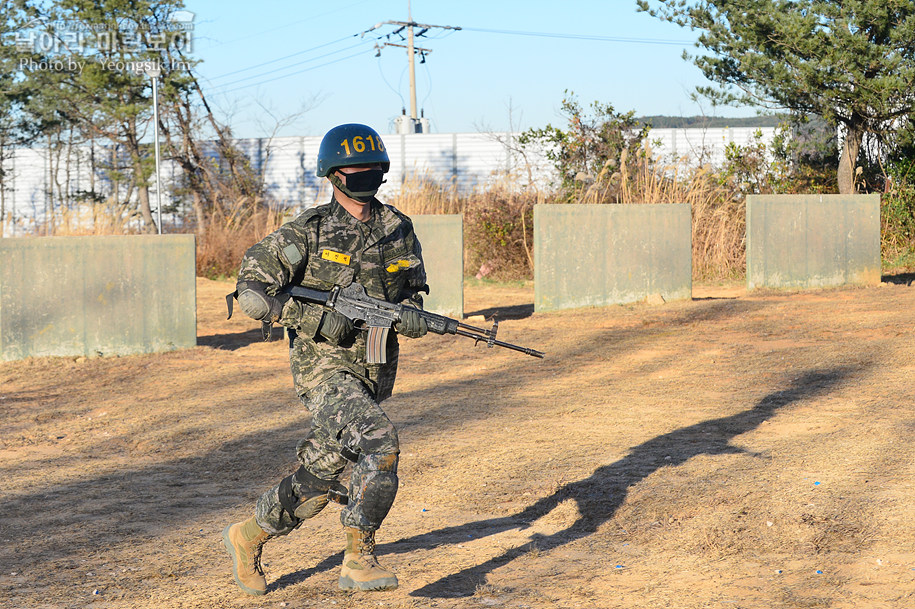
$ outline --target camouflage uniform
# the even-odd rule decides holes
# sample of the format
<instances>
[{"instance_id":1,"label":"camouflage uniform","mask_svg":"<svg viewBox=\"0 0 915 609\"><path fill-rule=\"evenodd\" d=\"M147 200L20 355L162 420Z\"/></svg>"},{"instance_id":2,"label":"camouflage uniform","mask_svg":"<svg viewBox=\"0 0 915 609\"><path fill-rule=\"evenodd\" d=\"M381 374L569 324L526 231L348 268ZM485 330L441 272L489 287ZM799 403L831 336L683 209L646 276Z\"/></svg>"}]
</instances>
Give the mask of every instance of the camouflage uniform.
<instances>
[{"instance_id":1,"label":"camouflage uniform","mask_svg":"<svg viewBox=\"0 0 915 609\"><path fill-rule=\"evenodd\" d=\"M386 364L365 363L365 332L357 331L339 346L324 339L319 330L325 307L289 300L283 307L279 322L290 329L290 362L296 390L312 417L312 429L296 448L301 467L320 481L334 481L341 475L348 460L355 462L348 492L349 502L340 515L343 526L375 531L391 507L397 487L396 469L399 451L397 432L379 404L391 394L396 373L398 348L396 333L389 332ZM372 220L362 223L332 199L330 203L308 210L248 250L242 262L238 280L268 284L266 291L271 297L288 284L322 290L359 281L371 297L421 306L421 297L416 293L426 282L420 247L408 218L394 208L371 201ZM287 534L300 523L281 506L279 483L258 499L256 521L268 534ZM291 488L298 495L307 490L295 479Z\"/></svg>"}]
</instances>

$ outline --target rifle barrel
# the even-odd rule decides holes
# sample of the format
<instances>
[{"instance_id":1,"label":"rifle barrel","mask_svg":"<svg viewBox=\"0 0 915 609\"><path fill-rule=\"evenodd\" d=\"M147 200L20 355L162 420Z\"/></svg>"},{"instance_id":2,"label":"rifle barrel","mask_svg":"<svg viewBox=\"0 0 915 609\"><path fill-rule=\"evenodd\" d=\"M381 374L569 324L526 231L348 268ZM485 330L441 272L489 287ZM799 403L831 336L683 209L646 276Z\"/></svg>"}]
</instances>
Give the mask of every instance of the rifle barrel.
<instances>
[{"instance_id":1,"label":"rifle barrel","mask_svg":"<svg viewBox=\"0 0 915 609\"><path fill-rule=\"evenodd\" d=\"M493 331L481 328L480 328L459 322L457 327L461 328L482 334L485 337L489 337Z\"/></svg>"},{"instance_id":2,"label":"rifle barrel","mask_svg":"<svg viewBox=\"0 0 915 609\"><path fill-rule=\"evenodd\" d=\"M497 340L493 340L490 342L494 345L513 350L542 359L544 357L544 353L531 348L524 347ZM472 338L478 341L487 340L485 336L481 336L459 328L456 332L456 334Z\"/></svg>"}]
</instances>

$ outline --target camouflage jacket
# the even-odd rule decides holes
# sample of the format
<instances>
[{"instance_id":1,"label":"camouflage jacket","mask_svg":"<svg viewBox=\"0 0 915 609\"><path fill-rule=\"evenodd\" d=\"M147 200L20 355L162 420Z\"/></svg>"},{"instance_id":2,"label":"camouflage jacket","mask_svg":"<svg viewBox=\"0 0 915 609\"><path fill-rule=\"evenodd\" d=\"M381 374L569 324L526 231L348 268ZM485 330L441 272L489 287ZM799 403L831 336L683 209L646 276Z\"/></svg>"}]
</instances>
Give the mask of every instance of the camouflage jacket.
<instances>
[{"instance_id":1,"label":"camouflage jacket","mask_svg":"<svg viewBox=\"0 0 915 609\"><path fill-rule=\"evenodd\" d=\"M238 281L256 281L269 284L266 291L271 296L290 284L327 291L336 285L346 286L355 281L362 284L370 296L393 302L402 302L409 299L414 306L422 306L417 291L427 283L420 247L409 218L394 208L372 200L372 220L362 223L333 199L329 203L309 209L249 249L244 256L238 276ZM389 332L386 364L366 364L365 359L365 332L356 332L351 340L335 345L325 340L318 332L325 307L289 300L284 307L280 323L296 331L296 337L290 347L290 358L296 389L300 395L316 387L334 373L342 370L349 371L366 382L380 401L390 396L396 373L398 348L396 332Z\"/></svg>"}]
</instances>

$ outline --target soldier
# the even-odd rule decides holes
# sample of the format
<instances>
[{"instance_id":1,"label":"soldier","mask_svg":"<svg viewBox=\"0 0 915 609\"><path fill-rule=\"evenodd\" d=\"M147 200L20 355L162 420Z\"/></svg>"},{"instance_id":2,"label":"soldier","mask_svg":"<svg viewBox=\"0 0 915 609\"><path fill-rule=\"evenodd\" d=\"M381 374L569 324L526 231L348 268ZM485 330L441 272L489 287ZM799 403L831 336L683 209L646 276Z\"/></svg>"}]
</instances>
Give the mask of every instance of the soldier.
<instances>
[{"instance_id":1,"label":"soldier","mask_svg":"<svg viewBox=\"0 0 915 609\"><path fill-rule=\"evenodd\" d=\"M322 290L359 281L370 296L422 308L421 290L428 291L420 246L408 216L374 198L391 163L378 132L362 124L344 124L331 129L321 141L317 162L317 176L327 178L334 188L331 202L308 210L246 251L238 276L236 296L245 314L259 321L284 324L290 336L290 361L296 390L313 419L311 429L296 447L299 469L259 497L253 517L225 528L222 539L232 559L235 581L246 594L266 594L266 581L260 562L262 546L268 539L289 533L317 514L333 499L346 503L340 514L347 541L338 585L341 589L380 590L397 588L396 575L379 564L374 554L374 535L391 508L398 486L397 468L399 451L397 431L379 404L391 394L396 372L398 346L396 333L415 339L427 333L427 323L415 312L407 311L388 337L386 364L369 364L365 362L366 336L346 317L322 306L298 302L279 292L284 286L297 285ZM348 489L337 482L348 462L353 464Z\"/></svg>"}]
</instances>

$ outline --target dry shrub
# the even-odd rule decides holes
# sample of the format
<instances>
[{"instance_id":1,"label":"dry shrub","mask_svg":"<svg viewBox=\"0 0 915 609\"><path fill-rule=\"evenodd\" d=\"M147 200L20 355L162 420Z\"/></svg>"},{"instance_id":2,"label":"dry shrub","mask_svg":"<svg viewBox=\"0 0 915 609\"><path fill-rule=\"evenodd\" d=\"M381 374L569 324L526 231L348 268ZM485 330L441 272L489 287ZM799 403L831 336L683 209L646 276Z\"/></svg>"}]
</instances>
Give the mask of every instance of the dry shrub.
<instances>
[{"instance_id":1,"label":"dry shrub","mask_svg":"<svg viewBox=\"0 0 915 609\"><path fill-rule=\"evenodd\" d=\"M196 252L197 275L212 278L232 276L237 272L243 255L248 248L281 226L286 219L284 210L272 209L261 201L254 201L246 197L239 197L226 207L216 207L209 213L206 230L200 230L191 221L181 232L196 232L197 239ZM136 210L125 205L110 203L86 204L74 208L58 207L52 216L36 229L37 235L72 236L93 236L139 234L143 232Z\"/></svg>"},{"instance_id":2,"label":"dry shrub","mask_svg":"<svg viewBox=\"0 0 915 609\"><path fill-rule=\"evenodd\" d=\"M692 204L692 230L693 276L700 279L736 279L745 275L746 265L745 230L746 225L745 212L745 200L737 201L727 198L711 199Z\"/></svg>"},{"instance_id":3,"label":"dry shrub","mask_svg":"<svg viewBox=\"0 0 915 609\"><path fill-rule=\"evenodd\" d=\"M690 168L683 164L662 164L654 162L646 153L628 161L624 154L618 171L602 172L594 183L581 191L578 202L594 204L620 203L624 204L689 203L692 208L693 277L704 279L722 279L740 277L745 267L744 235L745 231L744 204L721 178L708 168ZM561 204L568 199L558 195L544 196L538 189L522 187L508 179L468 193L459 193L454 183L441 183L427 176L415 174L405 181L400 191L384 200L409 215L434 214L462 214L464 223L464 263L467 274L502 281L533 278L533 207L541 203ZM284 210L271 208L258 198L237 197L220 206L211 206L204 231L200 230L190 218L185 230L197 232L197 274L212 278L235 275L246 250L287 220ZM72 235L138 234L137 211L126 206L108 203L56 209L50 226L39 227L39 234Z\"/></svg>"},{"instance_id":4,"label":"dry shrub","mask_svg":"<svg viewBox=\"0 0 915 609\"><path fill-rule=\"evenodd\" d=\"M668 164L657 163L646 153L638 157L631 167L624 165L619 202L625 204L650 204L657 203L690 204L692 211L692 236L693 276L700 279L726 279L741 277L745 271L745 202L732 191L724 180L707 166L689 167L684 161Z\"/></svg>"},{"instance_id":5,"label":"dry shrub","mask_svg":"<svg viewBox=\"0 0 915 609\"><path fill-rule=\"evenodd\" d=\"M209 214L206 229L201 231L191 219L180 230L170 226L168 232L195 232L197 236L197 274L210 279L235 275L247 249L281 226L286 219L286 211L272 208L259 200L252 201L249 197L239 197L225 207L214 207ZM72 208L60 207L31 230L37 235L51 235L59 237L78 236L127 235L144 233L137 210L127 205L108 202L80 205Z\"/></svg>"},{"instance_id":6,"label":"dry shrub","mask_svg":"<svg viewBox=\"0 0 915 609\"><path fill-rule=\"evenodd\" d=\"M137 211L122 204L110 201L102 203L85 203L72 207L58 206L34 228L36 235L71 236L91 236L139 234L139 217Z\"/></svg>"},{"instance_id":7,"label":"dry shrub","mask_svg":"<svg viewBox=\"0 0 915 609\"><path fill-rule=\"evenodd\" d=\"M469 274L497 280L531 279L533 275L533 236L532 227L533 205L539 201L539 195L532 191L517 192L513 185L504 181L469 193L459 193L454 183L441 183L427 176L415 174L404 182L400 192L384 200L410 216L425 214L462 214L464 227L464 266Z\"/></svg>"},{"instance_id":8,"label":"dry shrub","mask_svg":"<svg viewBox=\"0 0 915 609\"><path fill-rule=\"evenodd\" d=\"M400 191L393 195L385 197L384 201L410 216L428 214L458 214L463 213L464 200L460 197L455 183L443 183L424 174L414 173L405 179L401 186Z\"/></svg>"},{"instance_id":9,"label":"dry shrub","mask_svg":"<svg viewBox=\"0 0 915 609\"><path fill-rule=\"evenodd\" d=\"M729 182L707 166L691 167L684 161L664 164L653 159L649 151L641 151L636 156L624 151L618 169L611 172L608 165L590 185L581 189L574 201L585 204L646 204L667 203L690 204L692 211L693 274L696 279L712 280L741 278L745 268L745 203ZM427 177L414 176L405 182L401 192L386 200L408 215L462 213L464 218L465 268L468 274L502 281L533 278L533 206L540 203L564 204L569 198L558 192L545 197L538 189L520 187L508 179L467 194L458 193L453 184L443 185Z\"/></svg>"},{"instance_id":10,"label":"dry shrub","mask_svg":"<svg viewBox=\"0 0 915 609\"><path fill-rule=\"evenodd\" d=\"M244 254L250 247L281 226L286 219L284 210L272 209L260 201L253 201L246 197L240 197L230 205L223 207L214 207L207 220L206 230L202 232L198 231L196 258L198 275L213 278L232 276L237 272Z\"/></svg>"},{"instance_id":11,"label":"dry shrub","mask_svg":"<svg viewBox=\"0 0 915 609\"><path fill-rule=\"evenodd\" d=\"M741 277L745 271L745 207L743 195L734 188L733 181L707 166L697 167L690 166L685 158L665 164L652 157L650 148L646 144L631 154L629 150L623 150L617 163L606 162L593 181L580 185L572 195L567 191L553 193L545 202L559 204L569 201L582 204L690 204L692 211L693 276L698 279L731 279Z\"/></svg>"},{"instance_id":12,"label":"dry shrub","mask_svg":"<svg viewBox=\"0 0 915 609\"><path fill-rule=\"evenodd\" d=\"M915 163L911 162L904 167L896 167L891 170L892 176L885 181L885 191L881 196L881 217L882 259L895 268L911 268L915 259L915 178Z\"/></svg>"},{"instance_id":13,"label":"dry shrub","mask_svg":"<svg viewBox=\"0 0 915 609\"><path fill-rule=\"evenodd\" d=\"M464 257L465 269L479 278L485 277L501 281L533 278L533 207L538 201L538 196L530 191L515 193L505 188L493 188L469 196L464 203L464 220L465 248Z\"/></svg>"}]
</instances>

